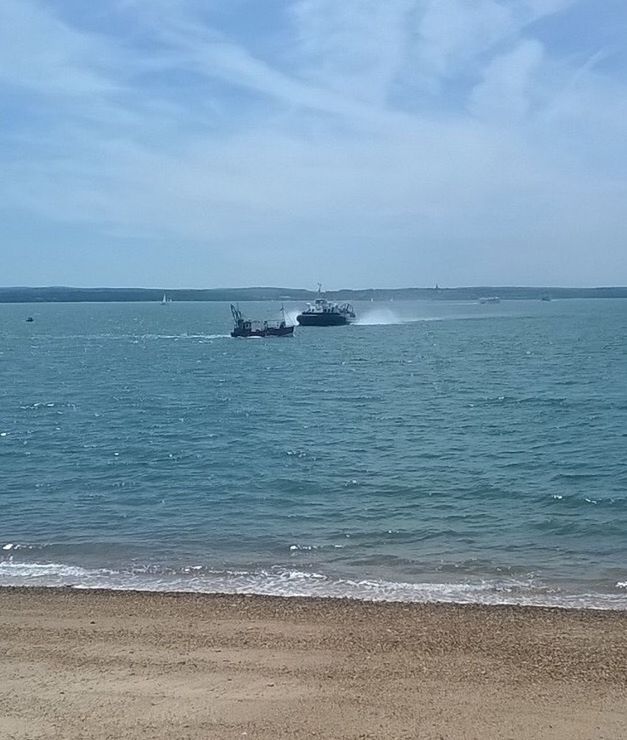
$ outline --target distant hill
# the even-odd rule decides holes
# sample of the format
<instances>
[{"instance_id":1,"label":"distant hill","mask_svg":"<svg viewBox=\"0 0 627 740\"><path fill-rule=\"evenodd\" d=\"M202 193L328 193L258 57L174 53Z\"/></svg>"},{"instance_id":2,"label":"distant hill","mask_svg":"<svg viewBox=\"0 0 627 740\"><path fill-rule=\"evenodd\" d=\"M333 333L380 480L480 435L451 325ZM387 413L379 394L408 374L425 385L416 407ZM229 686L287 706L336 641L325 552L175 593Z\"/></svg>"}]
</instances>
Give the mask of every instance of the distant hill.
<instances>
[{"instance_id":1,"label":"distant hill","mask_svg":"<svg viewBox=\"0 0 627 740\"><path fill-rule=\"evenodd\" d=\"M221 289L180 289L172 290L161 288L80 288L56 287L18 287L0 288L0 302L152 302L161 301L164 294L173 301L195 301L300 300L314 296L312 291L268 287Z\"/></svg>"},{"instance_id":2,"label":"distant hill","mask_svg":"<svg viewBox=\"0 0 627 740\"><path fill-rule=\"evenodd\" d=\"M29 287L0 287L0 303L75 302L156 302L161 300L164 293L173 301L226 301L230 302L245 301L311 301L317 296L315 291L294 288L264 287L211 289L119 288ZM575 298L627 298L627 287L565 288L545 287L478 286L474 287L375 289L327 291L323 294L329 299L349 301L379 301L424 299L441 300L476 300L484 296L497 296L505 300L538 299L546 295L554 299Z\"/></svg>"}]
</instances>

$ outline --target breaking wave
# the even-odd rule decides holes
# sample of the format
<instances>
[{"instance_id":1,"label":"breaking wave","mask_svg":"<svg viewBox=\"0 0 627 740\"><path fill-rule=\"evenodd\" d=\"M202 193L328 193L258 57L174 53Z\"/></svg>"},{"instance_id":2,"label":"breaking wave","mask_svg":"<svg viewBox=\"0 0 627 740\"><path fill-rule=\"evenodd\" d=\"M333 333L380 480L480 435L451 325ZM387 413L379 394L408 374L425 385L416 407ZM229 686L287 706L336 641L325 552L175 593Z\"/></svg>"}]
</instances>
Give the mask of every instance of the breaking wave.
<instances>
[{"instance_id":1,"label":"breaking wave","mask_svg":"<svg viewBox=\"0 0 627 740\"><path fill-rule=\"evenodd\" d=\"M352 580L345 578L332 578L323 574L279 567L254 571L214 570L198 565L175 569L145 567L119 570L106 568L90 569L79 566L59 563L28 563L6 560L0 563L0 586L70 587L85 589L139 590L145 591L264 595L268 596L342 598L371 601L500 605L507 604L515 605L627 610L627 596L623 593L589 593L571 594L547 587L531 578L510 578L444 583L420 583L398 582L375 579ZM625 583L616 583L616 589L624 589Z\"/></svg>"}]
</instances>

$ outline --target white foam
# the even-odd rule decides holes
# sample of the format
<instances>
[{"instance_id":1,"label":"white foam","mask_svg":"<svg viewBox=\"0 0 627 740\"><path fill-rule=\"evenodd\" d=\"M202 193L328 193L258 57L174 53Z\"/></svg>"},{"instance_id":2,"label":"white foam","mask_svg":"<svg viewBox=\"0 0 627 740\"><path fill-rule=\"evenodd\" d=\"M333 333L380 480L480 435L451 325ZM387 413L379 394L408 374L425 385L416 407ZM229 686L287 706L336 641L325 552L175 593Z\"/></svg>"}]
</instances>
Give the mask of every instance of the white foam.
<instances>
[{"instance_id":1,"label":"white foam","mask_svg":"<svg viewBox=\"0 0 627 740\"><path fill-rule=\"evenodd\" d=\"M147 334L135 337L133 337L134 339L153 340L163 340L168 339L179 340L200 339L209 340L225 338L229 338L230 334L189 334L185 333L183 334L168 335L158 334Z\"/></svg>"},{"instance_id":2,"label":"white foam","mask_svg":"<svg viewBox=\"0 0 627 740\"><path fill-rule=\"evenodd\" d=\"M375 308L362 313L355 322L356 325L364 326L381 325L391 325L405 323L405 320L401 319L395 312L387 308Z\"/></svg>"},{"instance_id":3,"label":"white foam","mask_svg":"<svg viewBox=\"0 0 627 740\"><path fill-rule=\"evenodd\" d=\"M397 582L374 579L355 580L329 577L323 574L279 567L252 572L244 571L215 571L194 565L180 570L163 572L151 567L133 570L89 569L78 566L55 563L19 563L9 560L0 563L0 586L70 586L83 589L98 588L122 590L235 594L252 594L289 597L329 597L371 601L409 602L426 603L430 602L491 605L508 604L570 608L611 609L627 610L627 596L623 594L593 593L571 594L546 588L530 579L479 580L447 583L419 583ZM616 587L627 588L627 583L620 582Z\"/></svg>"},{"instance_id":4,"label":"white foam","mask_svg":"<svg viewBox=\"0 0 627 740\"><path fill-rule=\"evenodd\" d=\"M125 341L130 340L134 341L143 340L161 340L214 339L229 338L231 334L190 334L186 333L178 334L160 334L149 333L145 334L92 334L60 335L49 338L56 340L72 340L76 339L83 340L118 340Z\"/></svg>"},{"instance_id":5,"label":"white foam","mask_svg":"<svg viewBox=\"0 0 627 740\"><path fill-rule=\"evenodd\" d=\"M285 319L288 326L292 325L295 326L297 325L297 317L301 311L297 310L291 310L285 309Z\"/></svg>"},{"instance_id":6,"label":"white foam","mask_svg":"<svg viewBox=\"0 0 627 740\"><path fill-rule=\"evenodd\" d=\"M68 578L81 578L90 576L99 571L90 571L78 566L73 566L55 563L21 563L10 560L0 562L0 585L18 585L20 584L5 583L5 579L10 580L29 580L46 578L50 578L63 581Z\"/></svg>"},{"instance_id":7,"label":"white foam","mask_svg":"<svg viewBox=\"0 0 627 740\"><path fill-rule=\"evenodd\" d=\"M360 326L394 325L403 324L408 324L422 322L432 322L453 321L478 318L488 318L479 316L456 315L444 316L406 315L402 316L392 309L380 307L368 310L360 314L354 324Z\"/></svg>"}]
</instances>

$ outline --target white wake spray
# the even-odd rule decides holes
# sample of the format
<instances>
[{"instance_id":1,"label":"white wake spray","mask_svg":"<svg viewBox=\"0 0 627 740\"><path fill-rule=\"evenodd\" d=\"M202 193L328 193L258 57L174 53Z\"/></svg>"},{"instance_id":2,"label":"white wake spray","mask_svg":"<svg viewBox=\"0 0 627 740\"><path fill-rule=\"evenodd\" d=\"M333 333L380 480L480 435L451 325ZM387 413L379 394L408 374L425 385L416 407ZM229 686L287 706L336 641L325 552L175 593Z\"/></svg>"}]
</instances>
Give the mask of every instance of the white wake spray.
<instances>
[{"instance_id":1,"label":"white wake spray","mask_svg":"<svg viewBox=\"0 0 627 740\"><path fill-rule=\"evenodd\" d=\"M406 323L407 319L403 319L396 313L389 308L377 307L358 314L358 318L355 322L356 325L366 326L377 325L390 325Z\"/></svg>"}]
</instances>

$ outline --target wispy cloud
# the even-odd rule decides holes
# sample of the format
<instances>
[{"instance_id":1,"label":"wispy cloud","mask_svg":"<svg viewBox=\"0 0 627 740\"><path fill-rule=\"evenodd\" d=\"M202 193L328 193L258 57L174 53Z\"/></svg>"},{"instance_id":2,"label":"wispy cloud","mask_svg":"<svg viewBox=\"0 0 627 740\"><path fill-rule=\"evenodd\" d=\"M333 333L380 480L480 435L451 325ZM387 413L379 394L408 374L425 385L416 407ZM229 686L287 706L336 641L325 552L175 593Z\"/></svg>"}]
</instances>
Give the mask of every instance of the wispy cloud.
<instances>
[{"instance_id":1,"label":"wispy cloud","mask_svg":"<svg viewBox=\"0 0 627 740\"><path fill-rule=\"evenodd\" d=\"M541 44L534 40L522 41L513 49L492 59L483 72L483 80L472 90L470 104L471 110L476 114L491 121L518 119L524 118L530 112L533 92L538 86L533 76L540 72L544 52Z\"/></svg>"},{"instance_id":2,"label":"wispy cloud","mask_svg":"<svg viewBox=\"0 0 627 740\"><path fill-rule=\"evenodd\" d=\"M435 84L444 79L450 79L460 74L477 73L485 63L489 63L489 55L493 53L502 54L504 49L517 43L521 35L531 24L572 4L575 0L512 0L506 3L495 0L426 0L419 4L421 10L418 14L418 26L419 42L416 46L419 73L427 83Z\"/></svg>"},{"instance_id":3,"label":"wispy cloud","mask_svg":"<svg viewBox=\"0 0 627 740\"><path fill-rule=\"evenodd\" d=\"M340 3L329 0L299 0L290 8L295 30L292 53L298 73L306 79L347 96L368 101L375 105L383 105L405 61L406 52L411 41L408 26L413 5L412 0L393 0L383 3L372 0L350 0Z\"/></svg>"},{"instance_id":4,"label":"wispy cloud","mask_svg":"<svg viewBox=\"0 0 627 740\"><path fill-rule=\"evenodd\" d=\"M7 87L20 88L51 97L78 97L89 95L112 93L117 89L117 85L107 74L106 69L110 62L109 43L95 35L73 29L49 13L44 6L28 0L4 0L0 5L0 78Z\"/></svg>"},{"instance_id":5,"label":"wispy cloud","mask_svg":"<svg viewBox=\"0 0 627 740\"><path fill-rule=\"evenodd\" d=\"M176 243L181 266L188 257L200 263L197 275L220 263L225 271L213 279L222 284L240 282L311 282L331 262L338 282L405 284L437 282L583 282L598 268L587 250L589 238L603 243L614 281L623 269L627 278L620 213L627 190L623 123L627 108L627 83L620 72L610 77L597 69L605 50L563 51L549 29L586 0L391 0L385 4L369 0L296 0L273 3L260 23L273 38L252 43L244 22L262 11L254 0L231 3L103 1L98 29L64 0L46 4L32 0L4 0L0 3L1 207L28 246L28 223L36 219L58 245L77 228L94 251L114 243L121 249L142 250L149 262L156 242ZM162 263L164 279L189 280L189 269ZM40 265L33 281L46 281L59 264L51 250L49 266ZM223 254L236 245L241 267L236 272ZM88 248L81 255L85 283L92 283ZM298 244L298 260L275 260L274 255L289 255ZM120 267L107 280L119 281Z\"/></svg>"}]
</instances>

